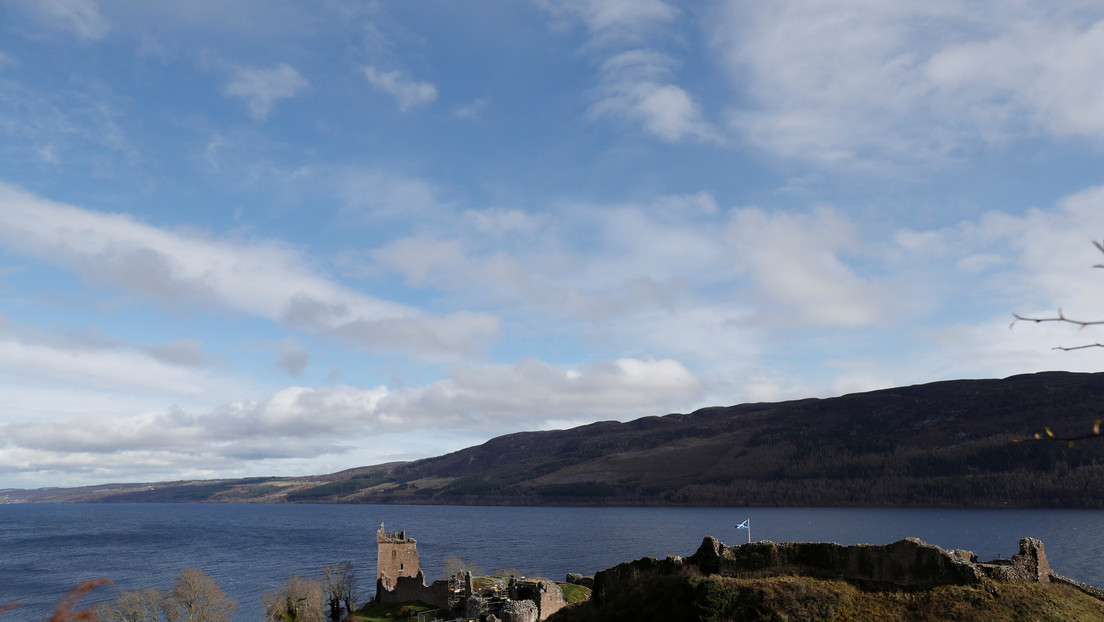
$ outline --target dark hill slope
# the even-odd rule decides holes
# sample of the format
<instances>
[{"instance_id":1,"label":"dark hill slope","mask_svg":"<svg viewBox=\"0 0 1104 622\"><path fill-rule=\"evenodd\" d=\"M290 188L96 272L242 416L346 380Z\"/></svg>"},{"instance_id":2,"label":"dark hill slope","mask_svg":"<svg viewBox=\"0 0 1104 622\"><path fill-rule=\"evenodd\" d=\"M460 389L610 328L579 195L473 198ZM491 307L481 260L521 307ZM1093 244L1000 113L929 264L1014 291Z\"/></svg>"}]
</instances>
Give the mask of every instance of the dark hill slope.
<instances>
[{"instance_id":1,"label":"dark hill slope","mask_svg":"<svg viewBox=\"0 0 1104 622\"><path fill-rule=\"evenodd\" d=\"M510 434L464 450L395 467L350 495L328 496L325 488L299 491L290 500L353 500L369 502L497 503L524 504L835 505L1071 506L1104 507L1104 444L1089 440L1069 447L1063 442L1011 443L1013 438L1026 438L1048 426L1059 432L1088 432L1104 407L1104 375L1051 372L993 380L951 381L821 399L703 409L694 413L642 418L628 423L601 422L569 430Z\"/></svg>"},{"instance_id":2,"label":"dark hill slope","mask_svg":"<svg viewBox=\"0 0 1104 622\"><path fill-rule=\"evenodd\" d=\"M1060 442L1012 443L1049 427L1059 434L1087 433L1104 410L1104 374L1050 372L993 380L957 380L820 399L707 408L688 414L647 417L626 423L600 422L568 430L510 434L451 454L412 462L383 465L312 478L182 483L103 488L83 497L51 490L51 500L322 502L382 503L805 506L1037 506L1104 507L1104 439L1083 441L1070 447Z\"/></svg>"}]
</instances>

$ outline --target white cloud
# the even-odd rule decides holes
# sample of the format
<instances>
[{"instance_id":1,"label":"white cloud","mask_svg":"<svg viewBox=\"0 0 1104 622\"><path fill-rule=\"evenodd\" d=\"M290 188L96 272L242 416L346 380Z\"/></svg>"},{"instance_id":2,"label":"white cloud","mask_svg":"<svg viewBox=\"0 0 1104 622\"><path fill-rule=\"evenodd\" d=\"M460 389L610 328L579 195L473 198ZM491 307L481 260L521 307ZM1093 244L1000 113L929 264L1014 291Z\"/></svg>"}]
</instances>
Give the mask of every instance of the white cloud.
<instances>
[{"instance_id":1,"label":"white cloud","mask_svg":"<svg viewBox=\"0 0 1104 622\"><path fill-rule=\"evenodd\" d=\"M99 348L38 341L0 333L0 378L19 379L26 381L142 395L157 395L191 399L202 399L226 395L235 388L240 389L240 385L210 376L205 373L165 362L154 356L121 347Z\"/></svg>"},{"instance_id":2,"label":"white cloud","mask_svg":"<svg viewBox=\"0 0 1104 622\"><path fill-rule=\"evenodd\" d=\"M426 237L400 238L371 252L376 263L382 267L403 274L409 283L415 286L425 285L432 272L455 265L464 255L463 247L460 242L439 240Z\"/></svg>"},{"instance_id":3,"label":"white cloud","mask_svg":"<svg viewBox=\"0 0 1104 622\"><path fill-rule=\"evenodd\" d=\"M288 337L281 341L279 345L279 353L276 366L289 375L295 377L301 376L310 359L310 354L298 339L294 337Z\"/></svg>"},{"instance_id":4,"label":"white cloud","mask_svg":"<svg viewBox=\"0 0 1104 622\"><path fill-rule=\"evenodd\" d=\"M600 35L611 35L620 38L637 38L647 33L654 24L670 22L679 16L680 11L661 0L537 0L537 4L559 19L581 20L591 32Z\"/></svg>"},{"instance_id":5,"label":"white cloud","mask_svg":"<svg viewBox=\"0 0 1104 622\"><path fill-rule=\"evenodd\" d=\"M419 82L405 77L401 71L382 72L371 66L363 67L363 72L371 85L395 98L401 111L406 111L414 107L429 104L437 99L437 90L433 84L426 82Z\"/></svg>"},{"instance_id":6,"label":"white cloud","mask_svg":"<svg viewBox=\"0 0 1104 622\"><path fill-rule=\"evenodd\" d=\"M677 142L687 139L715 142L721 138L716 129L702 118L700 107L686 91L678 86L666 83L673 61L667 56L653 50L638 49L621 53L605 61L602 66L603 82L600 99L590 109L590 115L597 117L608 115L629 118L642 124L645 130L667 142Z\"/></svg>"},{"instance_id":7,"label":"white cloud","mask_svg":"<svg viewBox=\"0 0 1104 622\"><path fill-rule=\"evenodd\" d=\"M778 311L788 309L800 323L830 326L860 326L889 321L892 300L897 298L893 290L860 277L840 256L861 246L850 221L834 210L818 209L808 214L790 215L784 213L768 214L761 209L734 210L730 238L736 258L736 269L750 273L761 295L774 306L767 311L785 324L794 320Z\"/></svg>"},{"instance_id":8,"label":"white cloud","mask_svg":"<svg viewBox=\"0 0 1104 622\"><path fill-rule=\"evenodd\" d=\"M226 86L225 94L242 99L248 104L251 116L257 120L265 120L274 104L280 100L294 97L297 93L309 86L308 82L292 67L283 62L272 68L260 68L240 67L236 68L233 80Z\"/></svg>"},{"instance_id":9,"label":"white cloud","mask_svg":"<svg viewBox=\"0 0 1104 622\"><path fill-rule=\"evenodd\" d=\"M188 367L200 367L206 364L206 358L203 354L200 341L192 339L185 339L143 348L145 352L161 362Z\"/></svg>"},{"instance_id":10,"label":"white cloud","mask_svg":"<svg viewBox=\"0 0 1104 622\"><path fill-rule=\"evenodd\" d=\"M357 342L364 347L413 351L436 356L479 350L497 331L497 319L487 314L462 312L443 317L429 316L419 310L356 292L312 272L295 251L274 243L208 239L197 234L172 232L142 224L129 216L96 212L48 201L0 183L0 245L73 270L92 283L122 288L148 297L165 305L226 308Z\"/></svg>"},{"instance_id":11,"label":"white cloud","mask_svg":"<svg viewBox=\"0 0 1104 622\"><path fill-rule=\"evenodd\" d=\"M713 215L719 213L719 208L715 198L710 192L700 191L694 194L680 195L669 195L663 196L656 200L654 205L662 209L680 213L694 214L695 212Z\"/></svg>"},{"instance_id":12,"label":"white cloud","mask_svg":"<svg viewBox=\"0 0 1104 622\"><path fill-rule=\"evenodd\" d=\"M322 388L288 387L260 401L237 401L196 413L178 408L127 416L87 415L59 419L0 423L0 471L61 469L83 464L109 468L115 459L134 458L142 468L171 465L176 470L194 464L193 452L205 456L209 463L231 469L245 460L282 460L348 452L351 448L391 431L410 433L447 427L462 435L466 429L502 432L540 427L549 420L624 418L664 413L700 393L703 383L678 361L622 358L579 368L556 367L532 359L509 365L454 368L450 378L425 386L394 390L345 386Z\"/></svg>"},{"instance_id":13,"label":"white cloud","mask_svg":"<svg viewBox=\"0 0 1104 622\"><path fill-rule=\"evenodd\" d=\"M482 210L465 210L465 215L475 221L477 229L481 232L499 236L511 234L528 234L532 233L541 227L543 219L519 209L491 208Z\"/></svg>"},{"instance_id":14,"label":"white cloud","mask_svg":"<svg viewBox=\"0 0 1104 622\"><path fill-rule=\"evenodd\" d=\"M38 0L32 4L43 18L47 20L59 28L73 32L81 39L91 41L103 38L110 29L108 21L103 17L95 0Z\"/></svg>"},{"instance_id":15,"label":"white cloud","mask_svg":"<svg viewBox=\"0 0 1104 622\"><path fill-rule=\"evenodd\" d=\"M1104 133L1104 84L1092 78L1104 62L1104 19L1088 25L1030 21L1018 22L992 39L948 46L933 56L927 66L927 77L939 88L964 105L975 109L978 119L984 115L1011 122L1025 117L1028 123L1057 134L1099 136Z\"/></svg>"},{"instance_id":16,"label":"white cloud","mask_svg":"<svg viewBox=\"0 0 1104 622\"><path fill-rule=\"evenodd\" d=\"M503 426L528 428L548 419L633 419L646 414L665 414L670 408L678 408L695 399L704 388L703 382L678 361L623 358L613 361L602 361L583 368L565 368L530 359L509 365L471 366L453 369L448 380L398 393L382 403L384 410L404 424L422 425L443 420L454 426L497 429Z\"/></svg>"},{"instance_id":17,"label":"white cloud","mask_svg":"<svg viewBox=\"0 0 1104 622\"><path fill-rule=\"evenodd\" d=\"M335 176L334 187L340 201L344 204L346 212L374 218L386 218L409 217L414 214L423 214L439 210L444 207L432 186L423 180L377 171L351 168L340 171Z\"/></svg>"},{"instance_id":18,"label":"white cloud","mask_svg":"<svg viewBox=\"0 0 1104 622\"><path fill-rule=\"evenodd\" d=\"M889 3L861 0L824 3L813 0L783 0L767 3L726 3L712 21L716 42L730 67L731 81L742 88L746 100L730 108L730 124L755 144L779 156L832 165L875 165L881 162L917 162L950 157L983 144L1046 132L1069 135L1099 135L1104 126L1104 89L1095 78L1095 69L1104 58L1104 24L1100 11L1069 11L1060 4L1035 6L1023 3L986 2L967 5L952 2L911 0Z\"/></svg>"},{"instance_id":19,"label":"white cloud","mask_svg":"<svg viewBox=\"0 0 1104 622\"><path fill-rule=\"evenodd\" d=\"M471 119L481 116L489 103L488 98L479 98L467 104L457 106L452 109L453 116L464 119Z\"/></svg>"}]
</instances>

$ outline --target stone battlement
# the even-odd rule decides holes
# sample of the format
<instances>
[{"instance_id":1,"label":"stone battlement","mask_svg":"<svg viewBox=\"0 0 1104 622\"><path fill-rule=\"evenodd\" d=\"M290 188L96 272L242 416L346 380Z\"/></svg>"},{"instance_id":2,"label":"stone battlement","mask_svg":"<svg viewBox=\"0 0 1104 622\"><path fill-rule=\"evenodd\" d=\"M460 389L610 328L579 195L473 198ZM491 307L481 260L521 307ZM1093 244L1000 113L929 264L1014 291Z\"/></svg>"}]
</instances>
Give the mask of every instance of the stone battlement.
<instances>
[{"instance_id":1,"label":"stone battlement","mask_svg":"<svg viewBox=\"0 0 1104 622\"><path fill-rule=\"evenodd\" d=\"M383 523L382 522L377 532L377 543L407 543L416 544L416 540L412 538L408 538L404 530L397 532L386 531Z\"/></svg>"}]
</instances>

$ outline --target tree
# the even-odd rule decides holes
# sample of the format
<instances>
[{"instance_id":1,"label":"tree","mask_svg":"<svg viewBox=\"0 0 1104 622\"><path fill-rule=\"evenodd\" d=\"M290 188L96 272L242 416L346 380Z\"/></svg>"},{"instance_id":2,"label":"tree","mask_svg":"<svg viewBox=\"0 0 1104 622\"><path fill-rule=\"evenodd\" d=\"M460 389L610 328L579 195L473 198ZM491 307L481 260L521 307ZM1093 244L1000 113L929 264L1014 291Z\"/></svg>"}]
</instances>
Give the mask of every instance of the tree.
<instances>
[{"instance_id":1,"label":"tree","mask_svg":"<svg viewBox=\"0 0 1104 622\"><path fill-rule=\"evenodd\" d=\"M143 590L121 593L112 603L101 603L96 606L95 612L99 622L160 622L161 618L160 614L164 596L159 590L152 588Z\"/></svg>"},{"instance_id":2,"label":"tree","mask_svg":"<svg viewBox=\"0 0 1104 622\"><path fill-rule=\"evenodd\" d=\"M165 616L169 622L231 622L234 614L238 608L237 602L226 595L213 579L197 568L185 568L177 576L172 589L163 600L162 607Z\"/></svg>"},{"instance_id":3,"label":"tree","mask_svg":"<svg viewBox=\"0 0 1104 622\"><path fill-rule=\"evenodd\" d=\"M505 567L497 570L492 573L492 576L503 578L519 578L524 576L520 569L512 567Z\"/></svg>"},{"instance_id":4,"label":"tree","mask_svg":"<svg viewBox=\"0 0 1104 622\"><path fill-rule=\"evenodd\" d=\"M479 565L472 563L467 563L459 557L455 555L447 555L442 561L443 568L446 576L452 576L460 573L464 571L468 571L474 576L484 576L485 572Z\"/></svg>"},{"instance_id":5,"label":"tree","mask_svg":"<svg viewBox=\"0 0 1104 622\"><path fill-rule=\"evenodd\" d=\"M323 607L323 585L318 581L294 576L289 578L277 589L271 592L266 592L262 597L262 601L265 611L265 619L269 622L324 622Z\"/></svg>"},{"instance_id":6,"label":"tree","mask_svg":"<svg viewBox=\"0 0 1104 622\"><path fill-rule=\"evenodd\" d=\"M357 589L357 583L353 563L349 561L342 561L323 568L320 575L325 597L330 607L330 619L335 621L341 620L342 604L347 615L351 615L355 610L358 598Z\"/></svg>"}]
</instances>

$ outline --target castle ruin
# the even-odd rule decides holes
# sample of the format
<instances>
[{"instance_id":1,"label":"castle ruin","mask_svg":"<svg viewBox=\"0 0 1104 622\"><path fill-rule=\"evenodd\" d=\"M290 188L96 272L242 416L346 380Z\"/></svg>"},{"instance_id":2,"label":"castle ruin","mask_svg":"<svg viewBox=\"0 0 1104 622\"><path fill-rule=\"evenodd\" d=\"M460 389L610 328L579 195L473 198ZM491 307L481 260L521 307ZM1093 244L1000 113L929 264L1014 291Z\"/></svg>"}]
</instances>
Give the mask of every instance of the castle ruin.
<instances>
[{"instance_id":1,"label":"castle ruin","mask_svg":"<svg viewBox=\"0 0 1104 622\"><path fill-rule=\"evenodd\" d=\"M473 587L471 572L464 571L452 577L435 581L427 586L421 569L415 540L406 536L405 531L387 532L382 523L377 533L377 572L376 603L395 603L421 601L447 611L462 613L469 619L496 620L503 622L535 622L546 618L566 605L562 590L557 584L547 579L527 580L511 580L506 590L493 589L479 593Z\"/></svg>"},{"instance_id":2,"label":"castle ruin","mask_svg":"<svg viewBox=\"0 0 1104 622\"><path fill-rule=\"evenodd\" d=\"M386 531L382 522L377 533L377 593L382 590L394 590L400 577L416 578L421 574L416 540L406 537L405 530L395 533Z\"/></svg>"}]
</instances>

